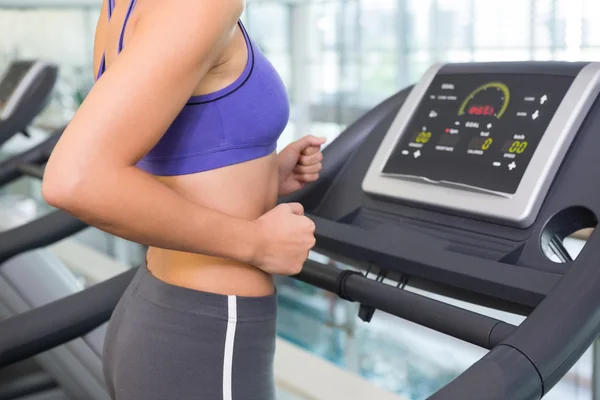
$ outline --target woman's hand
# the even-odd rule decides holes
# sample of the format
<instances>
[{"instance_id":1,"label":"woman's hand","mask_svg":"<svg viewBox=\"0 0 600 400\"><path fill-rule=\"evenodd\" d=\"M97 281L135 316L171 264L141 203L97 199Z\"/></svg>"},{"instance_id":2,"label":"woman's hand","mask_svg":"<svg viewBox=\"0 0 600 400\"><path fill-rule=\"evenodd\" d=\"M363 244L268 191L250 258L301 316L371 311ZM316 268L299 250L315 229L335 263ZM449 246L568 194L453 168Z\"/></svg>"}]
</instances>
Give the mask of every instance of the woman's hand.
<instances>
[{"instance_id":1,"label":"woman's hand","mask_svg":"<svg viewBox=\"0 0 600 400\"><path fill-rule=\"evenodd\" d=\"M316 242L315 237L315 223L304 215L304 210L302 205L298 203L281 204L254 221L254 231L252 235L257 244L250 263L268 273L288 276L298 274L302 269L303 265Z\"/></svg>"},{"instance_id":2,"label":"woman's hand","mask_svg":"<svg viewBox=\"0 0 600 400\"><path fill-rule=\"evenodd\" d=\"M326 142L326 138L318 138L312 135L308 135L292 143L282 150L278 155L279 177L279 196L285 196L303 188L307 184L316 181L319 177L319 173L322 168L321 162L323 158L321 151L321 146Z\"/></svg>"}]
</instances>

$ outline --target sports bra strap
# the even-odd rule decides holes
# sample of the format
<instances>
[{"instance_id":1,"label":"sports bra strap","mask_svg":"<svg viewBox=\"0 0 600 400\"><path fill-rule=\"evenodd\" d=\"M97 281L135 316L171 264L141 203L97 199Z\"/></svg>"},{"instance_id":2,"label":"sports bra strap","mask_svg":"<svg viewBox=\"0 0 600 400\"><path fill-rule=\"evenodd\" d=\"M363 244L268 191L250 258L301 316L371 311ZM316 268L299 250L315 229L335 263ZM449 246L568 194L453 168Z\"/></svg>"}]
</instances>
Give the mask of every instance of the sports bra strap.
<instances>
[{"instance_id":1,"label":"sports bra strap","mask_svg":"<svg viewBox=\"0 0 600 400\"><path fill-rule=\"evenodd\" d=\"M124 47L124 38L127 25L135 7L137 3L137 0L130 0L130 4L126 15L123 24L120 35L117 54L121 53ZM105 58L105 54L103 54L100 67L97 76L98 80L105 71L106 63ZM115 0L108 0L108 9L109 21L112 16L115 6ZM246 40L247 45L249 45L249 37L247 33L245 28L240 19L239 24L243 34Z\"/></svg>"},{"instance_id":2,"label":"sports bra strap","mask_svg":"<svg viewBox=\"0 0 600 400\"><path fill-rule=\"evenodd\" d=\"M104 53L102 57L98 72L96 76L96 80L98 80L102 75L105 71L106 67L106 58ZM109 22L112 17L113 12L115 7L115 0L107 0L107 4L108 18Z\"/></svg>"},{"instance_id":3,"label":"sports bra strap","mask_svg":"<svg viewBox=\"0 0 600 400\"><path fill-rule=\"evenodd\" d=\"M108 13L109 21L111 17L115 7L115 0L108 0Z\"/></svg>"},{"instance_id":4,"label":"sports bra strap","mask_svg":"<svg viewBox=\"0 0 600 400\"><path fill-rule=\"evenodd\" d=\"M242 22L240 18L238 21L238 25L240 26L242 33L248 45L250 44L250 38L248 32L247 32L245 27Z\"/></svg>"},{"instance_id":5,"label":"sports bra strap","mask_svg":"<svg viewBox=\"0 0 600 400\"><path fill-rule=\"evenodd\" d=\"M122 27L119 41L118 52L119 53L123 50L124 44L124 38L127 25L128 22L137 2L137 0L130 0L130 4L125 18Z\"/></svg>"}]
</instances>

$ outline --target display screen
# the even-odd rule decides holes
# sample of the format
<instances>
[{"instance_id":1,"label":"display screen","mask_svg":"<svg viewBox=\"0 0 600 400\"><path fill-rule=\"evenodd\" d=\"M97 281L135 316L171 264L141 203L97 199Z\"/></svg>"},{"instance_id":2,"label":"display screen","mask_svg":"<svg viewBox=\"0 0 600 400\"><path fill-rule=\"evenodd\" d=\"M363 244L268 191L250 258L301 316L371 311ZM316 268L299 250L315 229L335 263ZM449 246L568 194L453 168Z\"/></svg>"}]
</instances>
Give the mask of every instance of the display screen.
<instances>
[{"instance_id":1,"label":"display screen","mask_svg":"<svg viewBox=\"0 0 600 400\"><path fill-rule=\"evenodd\" d=\"M573 77L540 75L492 74L474 75L438 75L433 81L383 169L383 173L423 178L435 181L454 183L509 194L515 193L533 154L559 105L573 81Z\"/></svg>"},{"instance_id":2,"label":"display screen","mask_svg":"<svg viewBox=\"0 0 600 400\"><path fill-rule=\"evenodd\" d=\"M11 97L21 81L31 68L31 63L18 63L17 64L13 64L9 70L0 82L0 112L2 112L6 106Z\"/></svg>"}]
</instances>

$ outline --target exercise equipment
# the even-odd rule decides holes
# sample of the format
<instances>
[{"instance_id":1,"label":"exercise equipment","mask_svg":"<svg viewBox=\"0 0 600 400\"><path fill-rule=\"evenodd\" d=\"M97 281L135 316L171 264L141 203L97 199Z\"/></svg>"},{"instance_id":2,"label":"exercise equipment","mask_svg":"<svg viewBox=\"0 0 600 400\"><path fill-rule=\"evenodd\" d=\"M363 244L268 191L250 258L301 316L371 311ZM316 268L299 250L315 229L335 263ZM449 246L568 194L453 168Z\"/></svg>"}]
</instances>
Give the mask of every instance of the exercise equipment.
<instances>
[{"instance_id":1,"label":"exercise equipment","mask_svg":"<svg viewBox=\"0 0 600 400\"><path fill-rule=\"evenodd\" d=\"M36 239L43 240L35 245L37 249L19 254L5 262L0 270L0 314L4 318L15 316L75 293L84 289L82 282L48 249L38 248L55 242L83 229L85 225L72 218L73 225L64 231L54 229L56 218L65 214L53 212L33 222L32 226L36 233ZM103 383L102 370L102 347L106 328L105 324L83 336L35 357L35 362L47 372L44 376L38 372L28 374L25 379L15 379L7 384L0 385L0 399L11 399L25 395L40 396L40 392L50 392L49 399L84 399L96 400L109 398ZM61 134L60 129L43 142L31 149L0 164L0 185L25 176L42 179L43 167ZM6 240L11 241L10 245L15 255L24 249L19 227ZM5 228L1 220L0 228Z\"/></svg>"},{"instance_id":2,"label":"exercise equipment","mask_svg":"<svg viewBox=\"0 0 600 400\"><path fill-rule=\"evenodd\" d=\"M19 133L30 138L29 126L49 102L58 76L58 67L54 64L38 60L22 60L11 63L7 69L0 77L0 146ZM0 379L0 400L28 397L36 398L59 399L63 398L53 378L43 371L37 363L29 361L2 372ZM7 309L5 304L0 304L0 317L5 318L14 315ZM9 295L0 271L0 297ZM6 228L6 224L10 225L12 218L0 220L0 230Z\"/></svg>"},{"instance_id":3,"label":"exercise equipment","mask_svg":"<svg viewBox=\"0 0 600 400\"><path fill-rule=\"evenodd\" d=\"M84 398L89 399L108 399L102 380L101 352L105 326L101 326L88 334L69 343L36 356L34 360L45 374L30 366L25 377L21 376L0 385L0 399L22 398L26 395L33 399L43 396L48 399ZM4 318L11 317L77 292L83 289L83 285L49 249L37 249L11 258L0 268L0 315ZM37 146L0 164L0 184L6 183L24 176L39 178L43 177L43 166L60 136L59 131ZM49 244L79 229L75 229L68 232L52 232L53 213L41 218L37 226L42 238L50 233L52 239L40 245ZM5 229L4 221L0 221L0 228ZM18 237L12 237L11 240L19 241ZM83 228L84 224L77 224L79 228Z\"/></svg>"},{"instance_id":4,"label":"exercise equipment","mask_svg":"<svg viewBox=\"0 0 600 400\"><path fill-rule=\"evenodd\" d=\"M600 177L594 161L599 148L600 108L596 99L600 88L600 64L592 63L529 62L445 64L433 66L414 87L399 92L367 113L324 150L325 156L321 180L280 201L302 201L309 216L316 222L317 250L357 268L344 271L309 260L296 278L337 294L344 299L360 303L360 318L369 322L376 308L490 350L485 356L448 385L431 395L430 399L538 399L544 396L569 370L600 333L600 270L595 265L600 256L600 236L594 233L576 260L561 243L572 232L596 225L600 206L600 192L593 187ZM106 322L134 273L134 269L90 288L0 323L0 367L25 359L87 334ZM83 224L58 211L53 215L0 235L0 263L21 252L42 246L83 228ZM527 316L519 327L402 289L407 285ZM398 287L383 283L384 278L398 282Z\"/></svg>"},{"instance_id":5,"label":"exercise equipment","mask_svg":"<svg viewBox=\"0 0 600 400\"><path fill-rule=\"evenodd\" d=\"M21 133L29 137L27 128L33 120L46 106L50 100L52 92L58 77L58 67L54 64L47 62L36 60L31 61L21 60L12 63L2 77L0 81L0 146L16 134Z\"/></svg>"}]
</instances>

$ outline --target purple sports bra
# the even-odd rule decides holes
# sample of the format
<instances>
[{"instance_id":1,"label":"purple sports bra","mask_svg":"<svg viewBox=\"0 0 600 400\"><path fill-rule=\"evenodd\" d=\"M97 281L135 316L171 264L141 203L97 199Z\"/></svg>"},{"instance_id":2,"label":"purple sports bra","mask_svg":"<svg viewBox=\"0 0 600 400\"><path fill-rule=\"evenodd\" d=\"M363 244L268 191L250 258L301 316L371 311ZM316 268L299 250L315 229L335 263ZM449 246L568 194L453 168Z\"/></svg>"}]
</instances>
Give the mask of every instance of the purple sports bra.
<instances>
[{"instance_id":1,"label":"purple sports bra","mask_svg":"<svg viewBox=\"0 0 600 400\"><path fill-rule=\"evenodd\" d=\"M243 25L239 22L248 50L247 66L237 80L225 88L209 94L191 97L185 106L156 145L137 165L141 169L158 176L171 176L195 173L235 164L266 156L276 150L277 141L289 120L289 102L285 88L277 72L249 37ZM122 52L125 29L137 1L131 0L120 36L118 52ZM105 56L103 55L97 79L105 72ZM110 19L115 6L114 0L108 0L108 11Z\"/></svg>"}]
</instances>

